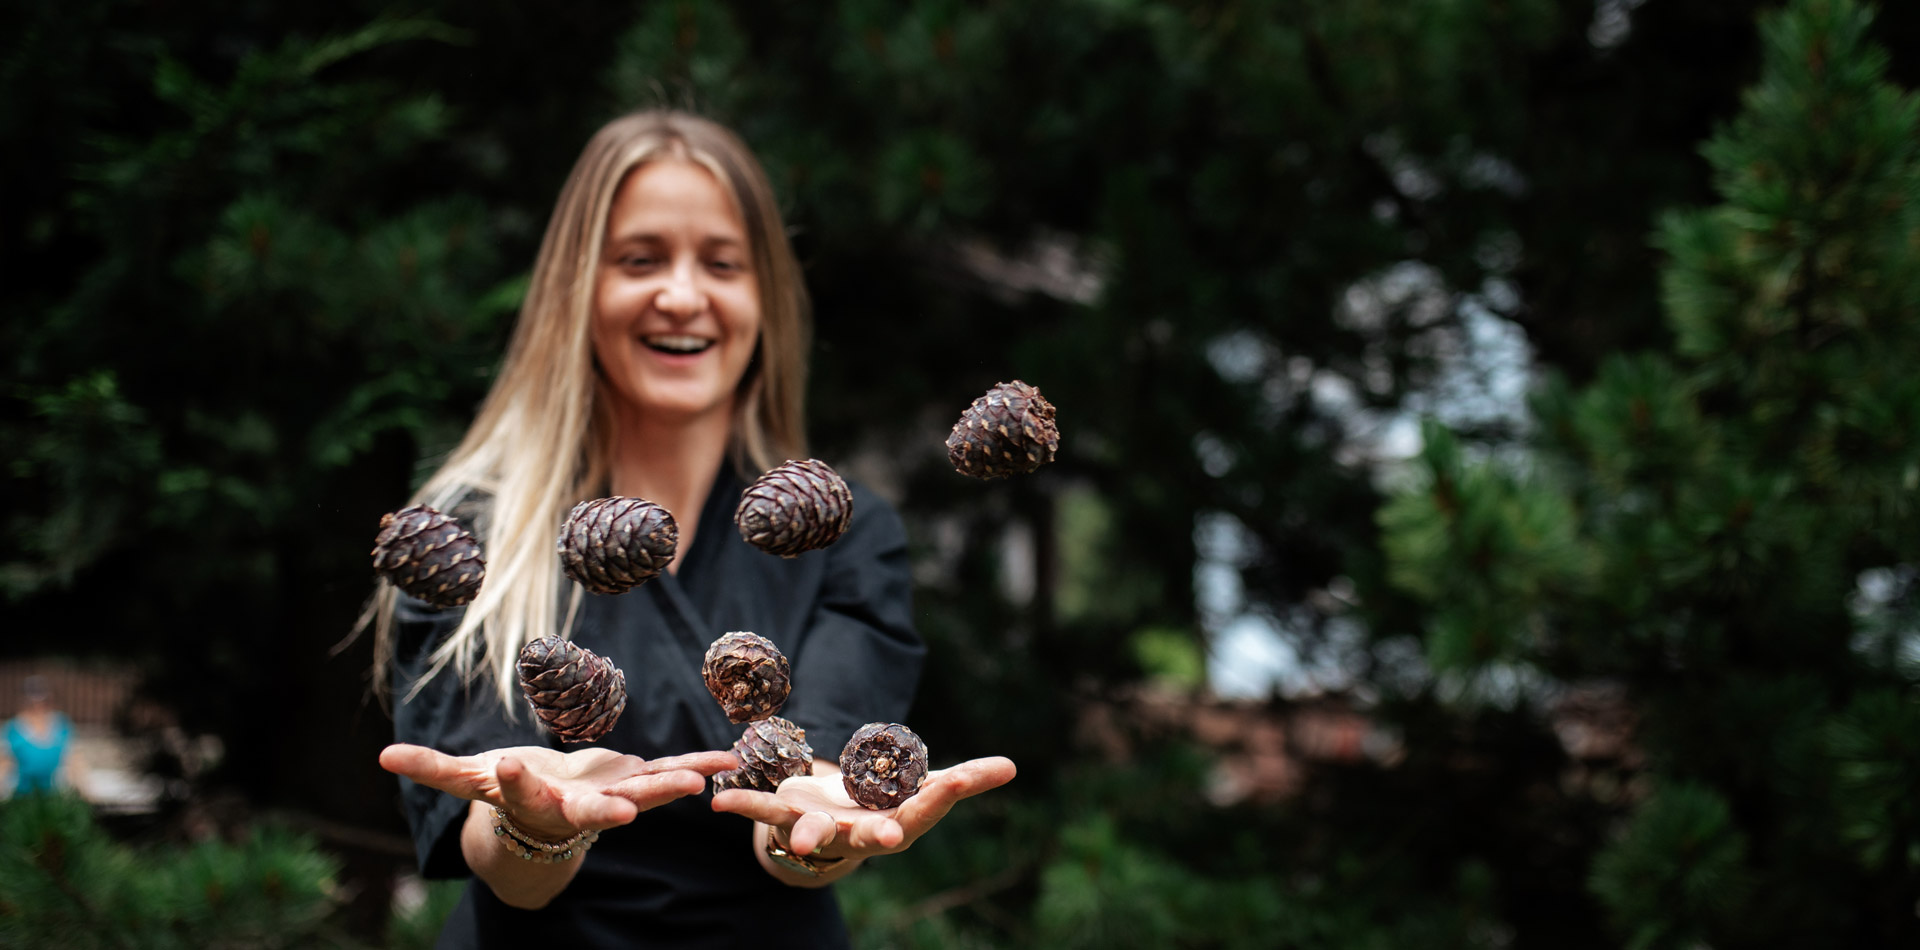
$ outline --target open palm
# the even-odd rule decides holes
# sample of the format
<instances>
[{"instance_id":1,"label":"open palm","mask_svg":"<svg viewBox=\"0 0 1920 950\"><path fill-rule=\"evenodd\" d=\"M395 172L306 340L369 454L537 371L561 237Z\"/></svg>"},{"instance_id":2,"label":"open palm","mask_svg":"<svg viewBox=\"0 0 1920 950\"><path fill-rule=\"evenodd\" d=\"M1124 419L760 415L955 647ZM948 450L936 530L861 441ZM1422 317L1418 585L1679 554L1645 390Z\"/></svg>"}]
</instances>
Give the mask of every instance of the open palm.
<instances>
[{"instance_id":1,"label":"open palm","mask_svg":"<svg viewBox=\"0 0 1920 950\"><path fill-rule=\"evenodd\" d=\"M726 752L700 752L648 760L596 747L568 753L539 746L510 747L468 756L451 756L423 746L395 743L381 752L380 763L386 770L463 799L485 802L508 812L517 826L543 840L563 840L580 831L597 831L629 823L641 812L703 790L707 776L741 766L736 756Z\"/></svg>"},{"instance_id":2,"label":"open palm","mask_svg":"<svg viewBox=\"0 0 1920 950\"><path fill-rule=\"evenodd\" d=\"M740 814L786 832L792 849L803 856L818 853L823 857L866 857L903 851L945 817L959 801L1004 785L1016 775L1015 763L1003 756L972 760L928 774L917 794L895 808L872 810L859 806L846 793L840 774L798 776L784 780L774 794L735 788L714 795L713 810Z\"/></svg>"}]
</instances>

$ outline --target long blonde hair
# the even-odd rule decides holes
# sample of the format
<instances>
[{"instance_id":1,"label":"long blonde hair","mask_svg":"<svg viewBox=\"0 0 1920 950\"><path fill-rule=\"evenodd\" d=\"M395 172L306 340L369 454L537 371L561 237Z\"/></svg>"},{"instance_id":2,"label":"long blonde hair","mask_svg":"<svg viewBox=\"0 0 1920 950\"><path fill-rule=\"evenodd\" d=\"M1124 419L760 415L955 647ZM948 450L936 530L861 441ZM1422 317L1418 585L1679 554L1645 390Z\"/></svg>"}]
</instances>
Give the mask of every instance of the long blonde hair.
<instances>
[{"instance_id":1,"label":"long blonde hair","mask_svg":"<svg viewBox=\"0 0 1920 950\"><path fill-rule=\"evenodd\" d=\"M565 633L558 614L562 581L555 550L561 520L575 503L605 491L612 429L589 335L596 278L613 197L632 170L653 159L694 161L714 174L732 195L749 239L762 312L761 336L734 403L730 459L742 470L765 471L787 458L806 458L803 405L810 324L807 295L766 173L742 141L722 126L694 115L658 109L630 114L608 123L590 140L566 181L549 222L512 338L495 383L461 442L411 500L445 510L472 496L487 495L489 513L480 526L488 576L451 637L436 647L427 671L406 695L451 665L465 683L489 671L507 710L516 709L514 663L524 642ZM375 628L375 684L384 689L394 658L396 590L382 583L361 623Z\"/></svg>"}]
</instances>

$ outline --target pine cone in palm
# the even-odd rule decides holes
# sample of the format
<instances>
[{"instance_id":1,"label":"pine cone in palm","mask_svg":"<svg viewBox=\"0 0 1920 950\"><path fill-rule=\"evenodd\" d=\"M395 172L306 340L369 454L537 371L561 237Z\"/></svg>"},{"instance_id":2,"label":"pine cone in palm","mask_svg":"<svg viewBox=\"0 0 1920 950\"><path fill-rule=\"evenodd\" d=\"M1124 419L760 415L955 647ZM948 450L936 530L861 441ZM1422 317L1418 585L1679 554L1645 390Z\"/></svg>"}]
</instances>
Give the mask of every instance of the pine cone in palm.
<instances>
[{"instance_id":1,"label":"pine cone in palm","mask_svg":"<svg viewBox=\"0 0 1920 950\"><path fill-rule=\"evenodd\" d=\"M790 662L771 641L750 632L729 632L714 641L705 655L702 673L706 686L722 707L731 722L738 723L764 719L774 715L786 703L791 687Z\"/></svg>"},{"instance_id":2,"label":"pine cone in palm","mask_svg":"<svg viewBox=\"0 0 1920 950\"><path fill-rule=\"evenodd\" d=\"M372 554L374 569L407 594L440 608L464 605L474 598L485 576L485 563L478 540L457 522L430 506L414 505L383 516Z\"/></svg>"},{"instance_id":3,"label":"pine cone in palm","mask_svg":"<svg viewBox=\"0 0 1920 950\"><path fill-rule=\"evenodd\" d=\"M830 467L820 460L789 461L768 471L745 490L734 519L743 539L771 554L788 557L832 544L847 530L852 518L852 495L846 482Z\"/></svg>"},{"instance_id":4,"label":"pine cone in palm","mask_svg":"<svg viewBox=\"0 0 1920 950\"><path fill-rule=\"evenodd\" d=\"M876 810L898 806L918 792L927 774L928 758L925 743L905 725L894 723L869 723L855 732L841 753L840 760L844 786L849 796L863 807Z\"/></svg>"},{"instance_id":5,"label":"pine cone in palm","mask_svg":"<svg viewBox=\"0 0 1920 950\"><path fill-rule=\"evenodd\" d=\"M744 733L731 750L743 763L742 768L719 773L713 776L714 792L730 788L743 788L767 792L775 792L781 781L791 776L812 774L813 749L805 742L805 731L786 719L775 716L749 723Z\"/></svg>"},{"instance_id":6,"label":"pine cone in palm","mask_svg":"<svg viewBox=\"0 0 1920 950\"><path fill-rule=\"evenodd\" d=\"M559 535L558 550L565 574L595 594L619 595L654 578L670 564L676 551L678 536L677 523L667 510L651 502L636 498L617 496L581 502L573 508Z\"/></svg>"},{"instance_id":7,"label":"pine cone in palm","mask_svg":"<svg viewBox=\"0 0 1920 950\"><path fill-rule=\"evenodd\" d=\"M625 674L606 659L585 648L554 636L529 641L518 656L518 678L523 692L539 720L562 741L577 743L599 740L613 727L626 706Z\"/></svg>"},{"instance_id":8,"label":"pine cone in palm","mask_svg":"<svg viewBox=\"0 0 1920 950\"><path fill-rule=\"evenodd\" d=\"M1055 459L1059 441L1054 408L1036 388L1020 380L997 384L964 411L946 441L950 461L960 474L989 480L1032 471Z\"/></svg>"}]
</instances>

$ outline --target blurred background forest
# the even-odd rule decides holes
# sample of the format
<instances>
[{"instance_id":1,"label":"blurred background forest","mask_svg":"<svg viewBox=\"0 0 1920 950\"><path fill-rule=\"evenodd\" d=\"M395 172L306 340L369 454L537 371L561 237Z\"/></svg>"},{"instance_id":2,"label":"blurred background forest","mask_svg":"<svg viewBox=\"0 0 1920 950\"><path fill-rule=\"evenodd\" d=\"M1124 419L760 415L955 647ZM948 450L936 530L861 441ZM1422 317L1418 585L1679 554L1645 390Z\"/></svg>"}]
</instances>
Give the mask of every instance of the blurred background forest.
<instances>
[{"instance_id":1,"label":"blurred background forest","mask_svg":"<svg viewBox=\"0 0 1920 950\"><path fill-rule=\"evenodd\" d=\"M373 583L366 555L378 521L453 443L489 383L558 185L590 133L625 108L689 106L734 125L769 164L815 298L814 453L895 500L909 522L930 668L911 718L940 762L1005 753L1021 777L839 890L861 947L1823 947L1920 946L1920 138L1920 5L1829 0L1131 0L572 4L70 0L0 8L1 356L1 703L37 670L120 772L95 798L0 809L0 945L416 946L447 894L414 881L393 779L374 764L391 727L368 690L369 642L342 643ZM954 475L940 445L959 410L994 382L1021 377L1060 407L1061 459L1032 477L987 486Z\"/></svg>"}]
</instances>

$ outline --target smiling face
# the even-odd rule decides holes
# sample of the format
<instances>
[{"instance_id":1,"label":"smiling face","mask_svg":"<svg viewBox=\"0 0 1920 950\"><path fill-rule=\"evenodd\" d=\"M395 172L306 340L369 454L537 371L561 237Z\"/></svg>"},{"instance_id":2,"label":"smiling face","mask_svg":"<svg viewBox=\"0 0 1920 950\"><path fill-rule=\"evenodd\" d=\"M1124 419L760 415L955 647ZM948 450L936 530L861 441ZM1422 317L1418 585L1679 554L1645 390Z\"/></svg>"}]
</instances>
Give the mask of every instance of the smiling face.
<instances>
[{"instance_id":1,"label":"smiling face","mask_svg":"<svg viewBox=\"0 0 1920 950\"><path fill-rule=\"evenodd\" d=\"M762 330L760 296L745 228L728 189L704 166L676 158L646 162L629 173L614 198L596 278L592 332L593 350L622 416L676 424L715 419L730 420L736 394Z\"/></svg>"}]
</instances>

